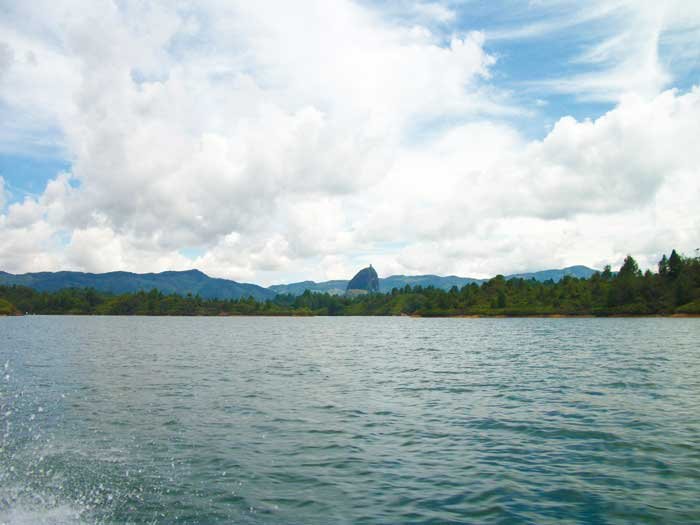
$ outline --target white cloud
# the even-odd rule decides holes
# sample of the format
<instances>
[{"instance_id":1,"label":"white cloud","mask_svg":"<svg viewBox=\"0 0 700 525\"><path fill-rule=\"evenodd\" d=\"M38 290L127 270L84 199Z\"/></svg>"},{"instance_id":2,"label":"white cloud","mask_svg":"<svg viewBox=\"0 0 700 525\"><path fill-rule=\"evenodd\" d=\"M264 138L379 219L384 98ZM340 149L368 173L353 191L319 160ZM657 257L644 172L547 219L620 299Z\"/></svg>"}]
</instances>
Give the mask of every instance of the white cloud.
<instances>
[{"instance_id":1,"label":"white cloud","mask_svg":"<svg viewBox=\"0 0 700 525\"><path fill-rule=\"evenodd\" d=\"M636 87L626 80L613 88L626 93L611 112L591 122L562 117L543 140L527 142L506 118L524 114L491 79L496 63L481 32L456 32L446 40L430 30L432 22L453 23L456 14L438 3L414 3L410 23L400 24L354 2L251 3L209 0L195 4L85 2L75 1L17 3L0 20L4 42L0 56L0 97L15 121L11 130L0 134L1 149L29 146L51 127L61 131L55 139L72 161L71 173L58 175L42 194L8 206L0 217L0 267L9 271L61 269L153 271L197 267L213 275L250 281L279 282L287 277L346 278L356 266L371 262L383 273L453 273L476 276L577 263L593 264L635 249L650 260L667 242L688 250L697 240L698 215L689 195L697 195L700 163L692 141L700 134L700 91L657 93L667 81L663 66ZM619 73L618 42L607 41L578 58ZM179 250L196 246L203 254L189 259Z\"/></svg>"},{"instance_id":2,"label":"white cloud","mask_svg":"<svg viewBox=\"0 0 700 525\"><path fill-rule=\"evenodd\" d=\"M0 82L8 71L14 60L14 54L12 49L8 44L4 42L0 42Z\"/></svg>"},{"instance_id":3,"label":"white cloud","mask_svg":"<svg viewBox=\"0 0 700 525\"><path fill-rule=\"evenodd\" d=\"M422 18L424 17L442 23L446 23L454 21L457 15L455 11L439 3L433 2L419 2L413 5L413 9L418 16Z\"/></svg>"},{"instance_id":4,"label":"white cloud","mask_svg":"<svg viewBox=\"0 0 700 525\"><path fill-rule=\"evenodd\" d=\"M507 127L484 123L463 125L424 147L404 152L378 190L379 197L368 204L366 221L359 223L360 240L379 243L397 239L407 246L394 257L405 272L440 271L482 276L495 271L508 272L568 264L598 264L606 253L615 258L630 252L652 259L672 246L688 251L694 250L698 214L691 201L700 194L700 157L692 143L700 134L700 88L683 95L670 90L650 100L631 94L618 107L594 121L577 121L569 116L561 119L543 140L527 142Z\"/></svg>"}]
</instances>

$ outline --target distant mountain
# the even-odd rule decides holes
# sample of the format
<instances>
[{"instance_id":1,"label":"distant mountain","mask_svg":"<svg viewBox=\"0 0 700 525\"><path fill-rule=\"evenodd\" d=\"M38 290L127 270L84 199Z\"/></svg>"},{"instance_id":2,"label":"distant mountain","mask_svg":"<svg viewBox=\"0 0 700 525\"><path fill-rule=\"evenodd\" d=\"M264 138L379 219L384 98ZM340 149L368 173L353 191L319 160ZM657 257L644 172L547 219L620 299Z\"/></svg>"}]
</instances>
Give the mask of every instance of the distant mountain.
<instances>
[{"instance_id":1,"label":"distant mountain","mask_svg":"<svg viewBox=\"0 0 700 525\"><path fill-rule=\"evenodd\" d=\"M569 276L573 277L586 279L591 277L597 270L592 269L581 265L577 265L561 269L556 269L525 273L506 276L507 279L515 278L532 279L542 282L550 280L557 282L565 276Z\"/></svg>"},{"instance_id":2,"label":"distant mountain","mask_svg":"<svg viewBox=\"0 0 700 525\"><path fill-rule=\"evenodd\" d=\"M345 293L349 283L349 280L334 280L317 283L312 281L275 285L266 288L253 284L240 283L229 280L210 277L197 270L140 274L125 272L112 272L100 274L67 271L30 273L16 275L0 271L0 285L23 285L42 291L50 292L65 288L93 288L100 291L118 294L157 289L167 294L192 295L199 295L203 298L235 299L252 297L257 300L271 300L278 294L302 295L307 288L313 292L341 295ZM388 293L394 288L402 288L408 285L413 286L434 287L448 290L453 286L460 288L467 284L474 283L481 284L486 280L452 276L423 275L417 276L394 275L386 278L379 278L379 292ZM596 270L583 266L573 266L567 268L509 275L505 278L518 278L559 281L566 275L579 278L589 278Z\"/></svg>"},{"instance_id":3,"label":"distant mountain","mask_svg":"<svg viewBox=\"0 0 700 525\"><path fill-rule=\"evenodd\" d=\"M344 295L349 280L333 280L317 283L313 281L306 281L288 284L271 285L268 289L278 294L290 294L295 296L302 295L307 289L316 293L327 293L331 295Z\"/></svg>"},{"instance_id":4,"label":"distant mountain","mask_svg":"<svg viewBox=\"0 0 700 525\"><path fill-rule=\"evenodd\" d=\"M42 291L50 292L65 288L93 288L100 291L118 294L157 289L166 294L193 295L199 294L202 298L235 299L252 297L258 300L272 299L276 295L274 291L252 284L246 284L224 279L212 278L197 270L167 272L140 274L126 272L113 272L98 274L65 271L32 273L15 275L0 271L0 285L23 285Z\"/></svg>"},{"instance_id":5,"label":"distant mountain","mask_svg":"<svg viewBox=\"0 0 700 525\"><path fill-rule=\"evenodd\" d=\"M421 275L412 276L400 275L394 275L386 278L379 278L379 292L388 293L394 288L400 289L408 285L412 287L417 286L432 287L448 290L455 286L459 288L472 283L481 284L488 280L465 277L453 276ZM322 282L306 281L288 284L273 285L268 288L280 294L287 293L294 295L302 295L306 289L318 293L329 293L335 295L342 295L348 286L349 280L334 280ZM555 269L526 273L507 275L506 279L518 278L533 279L543 282L550 279L557 282L567 275L579 278L589 278L597 271L585 266L578 265L560 269Z\"/></svg>"},{"instance_id":6,"label":"distant mountain","mask_svg":"<svg viewBox=\"0 0 700 525\"><path fill-rule=\"evenodd\" d=\"M394 288L402 288L407 285L414 286L431 286L448 290L453 286L461 287L472 282L479 284L486 280L482 280L452 276L444 277L433 275L425 275L413 276L395 275L385 278L379 278L379 292L388 293ZM333 280L323 282L306 281L288 284L273 285L268 288L280 294L302 295L307 289L316 293L328 293L332 295L344 295L350 280Z\"/></svg>"},{"instance_id":7,"label":"distant mountain","mask_svg":"<svg viewBox=\"0 0 700 525\"><path fill-rule=\"evenodd\" d=\"M413 276L395 275L385 278L379 278L379 290L386 293L391 292L392 289L396 288L400 289L408 285L412 287L417 286L427 287L430 286L441 289L448 290L455 286L459 288L472 283L482 284L486 280L453 276L421 275Z\"/></svg>"}]
</instances>

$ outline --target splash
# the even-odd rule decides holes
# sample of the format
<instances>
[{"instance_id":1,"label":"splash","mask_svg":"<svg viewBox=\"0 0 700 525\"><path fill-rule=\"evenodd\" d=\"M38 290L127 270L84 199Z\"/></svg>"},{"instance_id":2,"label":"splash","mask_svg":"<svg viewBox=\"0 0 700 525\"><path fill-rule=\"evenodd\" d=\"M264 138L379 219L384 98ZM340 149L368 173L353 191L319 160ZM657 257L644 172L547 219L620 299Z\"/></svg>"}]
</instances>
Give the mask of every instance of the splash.
<instances>
[{"instance_id":1,"label":"splash","mask_svg":"<svg viewBox=\"0 0 700 525\"><path fill-rule=\"evenodd\" d=\"M60 501L55 496L36 493L28 494L25 487L12 487L0 489L0 524L5 525L63 525L88 523L85 519L88 509Z\"/></svg>"}]
</instances>

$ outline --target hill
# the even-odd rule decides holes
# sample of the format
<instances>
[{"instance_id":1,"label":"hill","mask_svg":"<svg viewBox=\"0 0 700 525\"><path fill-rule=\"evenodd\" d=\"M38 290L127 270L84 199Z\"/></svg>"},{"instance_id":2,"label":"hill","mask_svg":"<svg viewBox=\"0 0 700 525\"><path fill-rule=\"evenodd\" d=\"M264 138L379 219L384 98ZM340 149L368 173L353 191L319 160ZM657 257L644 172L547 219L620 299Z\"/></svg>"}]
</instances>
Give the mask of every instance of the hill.
<instances>
[{"instance_id":1,"label":"hill","mask_svg":"<svg viewBox=\"0 0 700 525\"><path fill-rule=\"evenodd\" d=\"M439 289L448 290L455 286L459 288L472 283L482 284L485 280L464 277L452 276L422 275L413 276L397 275L380 279L380 292L388 293L394 288L400 289L408 285L412 287L417 286L427 287L431 286Z\"/></svg>"},{"instance_id":2,"label":"hill","mask_svg":"<svg viewBox=\"0 0 700 525\"><path fill-rule=\"evenodd\" d=\"M451 276L441 276L428 274L411 276L403 275L395 275L384 278L379 278L379 292L388 293L395 288L399 289L409 286L433 287L444 290L448 290L455 286L459 288L472 283L482 284L488 280L467 277ZM268 288L279 294L290 294L296 296L302 295L307 290L319 293L328 293L332 295L342 295L349 284L349 280L334 280L322 282L306 281L296 283L272 285ZM597 271L585 266L578 265L560 269L553 269L535 272L507 275L506 279L520 278L529 279L534 279L539 282L544 282L550 279L557 282L567 275L579 278L589 278Z\"/></svg>"},{"instance_id":3,"label":"hill","mask_svg":"<svg viewBox=\"0 0 700 525\"><path fill-rule=\"evenodd\" d=\"M482 284L485 280L453 276L421 275L414 276L394 275L386 278L379 278L379 293L389 293L394 288L400 289L406 286L421 286L426 287L431 286L441 289L448 290L453 286L460 288L465 285L473 283ZM323 282L305 281L287 284L272 285L268 288L279 294L290 294L296 296L302 295L307 290L316 293L327 293L331 295L343 295L351 280L332 280Z\"/></svg>"},{"instance_id":4,"label":"hill","mask_svg":"<svg viewBox=\"0 0 700 525\"><path fill-rule=\"evenodd\" d=\"M561 269L554 269L535 272L516 274L506 276L506 279L516 278L533 279L542 282L549 280L556 282L560 281L563 277L568 276L579 278L588 279L597 271L582 265L578 265L569 267Z\"/></svg>"},{"instance_id":5,"label":"hill","mask_svg":"<svg viewBox=\"0 0 700 525\"><path fill-rule=\"evenodd\" d=\"M349 280L333 280L317 283L313 281L306 281L288 284L271 285L268 289L273 291L278 294L290 294L296 296L302 295L307 289L316 293L327 293L331 295L343 295L348 285Z\"/></svg>"},{"instance_id":6,"label":"hill","mask_svg":"<svg viewBox=\"0 0 700 525\"><path fill-rule=\"evenodd\" d=\"M68 288L93 288L98 291L116 294L131 293L156 289L166 294L195 295L208 299L237 299L251 297L259 301L272 299L278 294L302 295L305 290L334 295L344 295L349 284L350 280L334 280L322 282L307 281L275 285L265 288L254 284L240 283L230 280L210 277L198 270L189 270L139 274L121 271L98 274L68 271L13 274L0 271L0 285L18 285L27 286L40 291L52 292ZM416 276L396 275L379 279L379 292L388 293L395 288L401 289L407 286L433 287L447 291L454 286L460 288L471 283L482 284L487 280L453 276L429 275ZM567 275L580 278L589 278L596 271L584 266L573 266L568 268L509 275L506 279L517 278L534 279L540 282L551 280L557 282Z\"/></svg>"},{"instance_id":7,"label":"hill","mask_svg":"<svg viewBox=\"0 0 700 525\"><path fill-rule=\"evenodd\" d=\"M257 285L241 283L229 280L210 277L198 270L170 271L158 273L139 274L127 272L112 272L100 274L67 271L30 273L16 275L0 271L0 285L22 285L41 291L51 292L68 288L93 288L98 291L116 294L131 293L156 289L166 294L176 294L186 296L187 294L198 295L203 298L236 299L251 297L260 301L275 298L275 292Z\"/></svg>"}]
</instances>

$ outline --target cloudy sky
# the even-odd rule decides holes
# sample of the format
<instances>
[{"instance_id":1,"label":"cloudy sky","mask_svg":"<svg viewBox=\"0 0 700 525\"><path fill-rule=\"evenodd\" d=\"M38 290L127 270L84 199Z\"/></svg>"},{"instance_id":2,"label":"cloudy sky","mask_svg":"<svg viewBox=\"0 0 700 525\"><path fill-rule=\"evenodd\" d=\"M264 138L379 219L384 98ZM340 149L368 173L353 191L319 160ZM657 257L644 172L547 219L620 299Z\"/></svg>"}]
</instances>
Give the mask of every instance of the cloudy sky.
<instances>
[{"instance_id":1,"label":"cloudy sky","mask_svg":"<svg viewBox=\"0 0 700 525\"><path fill-rule=\"evenodd\" d=\"M383 275L433 273L479 277L577 264L617 266L628 252L647 268L674 247L692 256L700 243L700 2L685 0L482 0L408 1L333 0L265 1L0 0L0 270L15 272L68 269L98 272L115 270L146 271L198 268L211 275L267 284L305 279L346 278L369 262Z\"/></svg>"}]
</instances>

